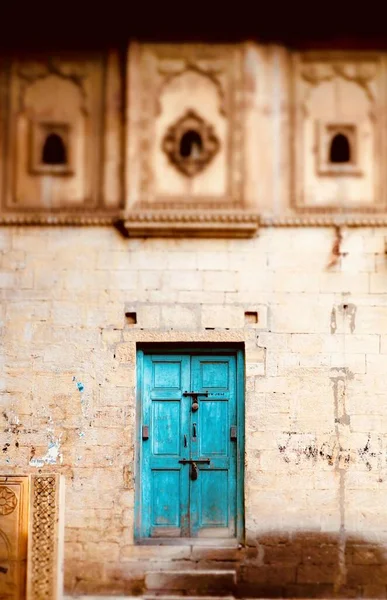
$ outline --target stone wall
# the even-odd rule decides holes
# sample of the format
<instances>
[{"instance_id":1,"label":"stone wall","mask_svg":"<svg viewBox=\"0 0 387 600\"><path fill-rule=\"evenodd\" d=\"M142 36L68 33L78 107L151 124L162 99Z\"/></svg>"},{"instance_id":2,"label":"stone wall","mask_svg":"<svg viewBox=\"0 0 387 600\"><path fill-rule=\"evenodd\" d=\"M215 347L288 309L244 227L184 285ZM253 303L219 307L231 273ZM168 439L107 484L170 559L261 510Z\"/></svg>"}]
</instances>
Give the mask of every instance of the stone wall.
<instances>
[{"instance_id":1,"label":"stone wall","mask_svg":"<svg viewBox=\"0 0 387 600\"><path fill-rule=\"evenodd\" d=\"M0 247L2 407L0 471L10 473L62 472L66 479L65 587L68 593L117 593L139 591L151 559L157 568L209 565L239 564L240 589L247 593L274 595L359 594L385 598L387 583L385 497L387 483L386 392L384 376L387 353L387 269L385 251L386 228L345 228L339 245L333 227L263 227L256 238L247 240L125 239L109 227L6 227L1 230ZM246 354L246 419L245 490L246 548L216 552L180 547L152 548L133 545L136 341L244 342ZM135 312L137 323L124 315Z\"/></svg>"}]
</instances>

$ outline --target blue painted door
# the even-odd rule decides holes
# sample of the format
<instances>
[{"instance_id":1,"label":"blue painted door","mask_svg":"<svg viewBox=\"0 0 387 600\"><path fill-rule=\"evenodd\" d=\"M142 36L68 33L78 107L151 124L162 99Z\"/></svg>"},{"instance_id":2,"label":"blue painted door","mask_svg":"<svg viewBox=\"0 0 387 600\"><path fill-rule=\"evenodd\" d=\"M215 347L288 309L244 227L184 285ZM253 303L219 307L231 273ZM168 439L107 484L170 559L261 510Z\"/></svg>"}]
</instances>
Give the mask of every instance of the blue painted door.
<instances>
[{"instance_id":1,"label":"blue painted door","mask_svg":"<svg viewBox=\"0 0 387 600\"><path fill-rule=\"evenodd\" d=\"M139 380L141 406L140 443L140 477L138 533L141 538L158 537L236 537L237 528L238 482L237 456L238 449L237 362L235 353L222 355L186 354L144 354Z\"/></svg>"}]
</instances>

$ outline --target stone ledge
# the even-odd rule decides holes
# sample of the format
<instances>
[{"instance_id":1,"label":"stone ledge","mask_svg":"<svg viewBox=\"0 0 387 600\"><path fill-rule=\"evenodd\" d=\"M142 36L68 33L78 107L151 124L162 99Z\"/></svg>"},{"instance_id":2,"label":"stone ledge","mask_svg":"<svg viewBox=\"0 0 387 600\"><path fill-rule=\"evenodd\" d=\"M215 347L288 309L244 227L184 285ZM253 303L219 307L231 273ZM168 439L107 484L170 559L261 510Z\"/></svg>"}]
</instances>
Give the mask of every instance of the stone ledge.
<instances>
[{"instance_id":1,"label":"stone ledge","mask_svg":"<svg viewBox=\"0 0 387 600\"><path fill-rule=\"evenodd\" d=\"M126 237L173 237L179 236L190 237L236 237L245 238L254 236L259 228L260 216L256 213L251 213L240 210L216 210L205 211L162 210L158 211L146 211L129 213L115 224Z\"/></svg>"},{"instance_id":2,"label":"stone ledge","mask_svg":"<svg viewBox=\"0 0 387 600\"><path fill-rule=\"evenodd\" d=\"M347 214L349 215L311 213L302 215L293 214L277 216L271 215L262 216L260 220L260 227L351 227L387 227L387 215L357 214Z\"/></svg>"},{"instance_id":3,"label":"stone ledge","mask_svg":"<svg viewBox=\"0 0 387 600\"><path fill-rule=\"evenodd\" d=\"M90 213L86 212L82 213L78 212L54 212L50 213L36 212L5 213L0 215L0 225L5 226L36 226L40 225L45 226L95 226L114 225L118 218L117 213L98 212Z\"/></svg>"},{"instance_id":4,"label":"stone ledge","mask_svg":"<svg viewBox=\"0 0 387 600\"><path fill-rule=\"evenodd\" d=\"M240 210L203 210L144 210L125 213L118 211L95 211L94 213L77 211L71 212L7 212L0 215L0 226L115 226L126 238L151 237L190 237L247 238L255 236L260 228L299 227L387 227L387 214L366 213L362 214L353 213L345 215L340 214L312 212L301 214L266 215Z\"/></svg>"}]
</instances>

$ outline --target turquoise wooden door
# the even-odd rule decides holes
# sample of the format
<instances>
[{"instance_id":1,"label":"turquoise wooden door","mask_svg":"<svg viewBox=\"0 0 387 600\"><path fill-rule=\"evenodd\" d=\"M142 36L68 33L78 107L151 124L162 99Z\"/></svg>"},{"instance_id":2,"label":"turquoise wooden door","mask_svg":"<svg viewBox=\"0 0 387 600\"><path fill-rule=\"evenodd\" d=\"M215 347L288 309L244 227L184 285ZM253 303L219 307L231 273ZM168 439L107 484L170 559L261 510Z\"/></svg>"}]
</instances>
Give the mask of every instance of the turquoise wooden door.
<instances>
[{"instance_id":1,"label":"turquoise wooden door","mask_svg":"<svg viewBox=\"0 0 387 600\"><path fill-rule=\"evenodd\" d=\"M238 500L241 496L242 479L238 475L238 458L240 454L240 427L238 423L238 374L236 354L145 354L139 362L139 387L141 412L140 435L140 475L137 511L137 536L143 538L178 537L236 537L238 520Z\"/></svg>"}]
</instances>

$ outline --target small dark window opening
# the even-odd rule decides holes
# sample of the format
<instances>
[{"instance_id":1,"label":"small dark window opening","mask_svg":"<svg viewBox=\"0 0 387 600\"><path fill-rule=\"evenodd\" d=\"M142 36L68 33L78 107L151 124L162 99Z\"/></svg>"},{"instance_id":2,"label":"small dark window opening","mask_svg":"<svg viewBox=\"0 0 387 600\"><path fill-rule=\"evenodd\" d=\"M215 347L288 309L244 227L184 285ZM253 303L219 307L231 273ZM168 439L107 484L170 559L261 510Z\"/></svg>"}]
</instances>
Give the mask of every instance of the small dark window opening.
<instances>
[{"instance_id":1,"label":"small dark window opening","mask_svg":"<svg viewBox=\"0 0 387 600\"><path fill-rule=\"evenodd\" d=\"M50 165L67 165L67 154L66 150L65 145L62 139L58 134L54 133L50 133L46 138L43 148L42 153L42 160L43 164Z\"/></svg>"},{"instance_id":2,"label":"small dark window opening","mask_svg":"<svg viewBox=\"0 0 387 600\"><path fill-rule=\"evenodd\" d=\"M348 139L345 135L341 133L337 133L333 138L331 142L329 157L329 161L336 164L339 163L347 163L351 162L351 152L350 145Z\"/></svg>"},{"instance_id":3,"label":"small dark window opening","mask_svg":"<svg viewBox=\"0 0 387 600\"><path fill-rule=\"evenodd\" d=\"M202 139L199 133L193 130L187 130L181 138L180 143L180 154L182 158L197 158L202 152L203 148L203 144Z\"/></svg>"},{"instance_id":4,"label":"small dark window opening","mask_svg":"<svg viewBox=\"0 0 387 600\"><path fill-rule=\"evenodd\" d=\"M258 322L258 312L256 311L248 311L244 313L245 315L245 324L257 324Z\"/></svg>"},{"instance_id":5,"label":"small dark window opening","mask_svg":"<svg viewBox=\"0 0 387 600\"><path fill-rule=\"evenodd\" d=\"M133 325L137 324L137 316L136 312L125 312L125 316L129 325Z\"/></svg>"}]
</instances>

